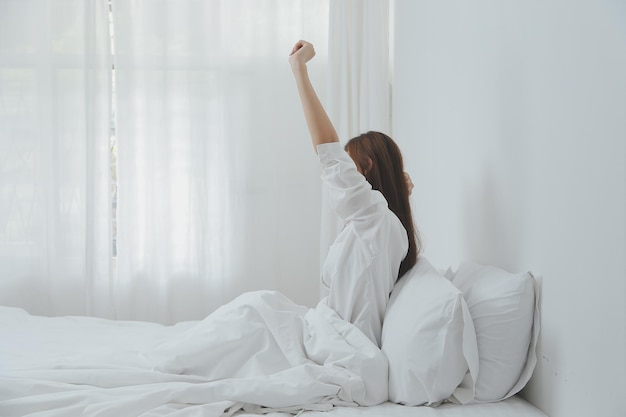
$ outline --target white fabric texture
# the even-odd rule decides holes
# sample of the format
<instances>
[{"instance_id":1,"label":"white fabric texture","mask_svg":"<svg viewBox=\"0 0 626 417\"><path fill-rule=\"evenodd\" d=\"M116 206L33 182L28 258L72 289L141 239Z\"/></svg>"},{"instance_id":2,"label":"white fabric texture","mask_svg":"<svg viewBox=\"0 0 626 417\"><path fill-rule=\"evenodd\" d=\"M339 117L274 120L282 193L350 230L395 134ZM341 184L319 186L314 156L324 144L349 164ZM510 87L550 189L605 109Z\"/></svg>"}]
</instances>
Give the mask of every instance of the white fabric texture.
<instances>
[{"instance_id":1,"label":"white fabric texture","mask_svg":"<svg viewBox=\"0 0 626 417\"><path fill-rule=\"evenodd\" d=\"M369 130L375 130L390 134L391 122L391 95L389 26L389 0L373 2L351 1L330 2L329 51L329 85L328 112L335 124L340 137L347 139Z\"/></svg>"},{"instance_id":2,"label":"white fabric texture","mask_svg":"<svg viewBox=\"0 0 626 417\"><path fill-rule=\"evenodd\" d=\"M308 411L297 417L309 417L434 417L547 417L547 415L521 397L515 396L507 400L496 403L476 404L469 406L447 403L443 404L438 407L410 407L388 402L376 406L366 407L336 407L329 411ZM236 417L257 417L258 415L243 412ZM293 417L288 414L272 414L267 417Z\"/></svg>"},{"instance_id":3,"label":"white fabric texture","mask_svg":"<svg viewBox=\"0 0 626 417\"><path fill-rule=\"evenodd\" d=\"M326 63L327 3L284 0L276 2L238 1L164 1L156 8L152 2L133 2L113 1L115 32L119 159L118 249L116 291L118 317L168 323L202 317L242 292L261 289L280 290L299 304L316 305L319 282L318 253L319 219L319 183L315 158L310 146L287 59L294 42L303 36L318 44L314 69Z\"/></svg>"},{"instance_id":4,"label":"white fabric texture","mask_svg":"<svg viewBox=\"0 0 626 417\"><path fill-rule=\"evenodd\" d=\"M0 1L0 304L24 307L37 314L93 314L107 316L111 314L110 283L110 207L109 140L111 66L107 0L71 0L65 1Z\"/></svg>"},{"instance_id":5,"label":"white fabric texture","mask_svg":"<svg viewBox=\"0 0 626 417\"><path fill-rule=\"evenodd\" d=\"M118 416L151 415L184 417L229 415L237 411L241 417L255 416L268 413L269 409L226 400L207 402L229 391L232 398L249 394L251 390L270 384L293 394L292 382L312 389L305 401L310 401L318 394L332 392L338 404L348 405L336 397L349 395L337 382L343 383L359 392L359 380L350 380L345 365L358 365L357 358L364 359L363 365L371 365L373 357L363 351L372 353L373 345L351 325L328 320L333 315L328 310L310 314L312 328L319 328L314 337L320 339L326 334L356 357L340 363L341 354L336 354L331 365L318 367L311 362L307 367L327 376L327 380L314 380L300 366L301 375L292 374L282 382L274 378L244 379L249 388L242 381L210 382L201 376L161 373L153 369L155 358L147 354L167 356L165 348L184 341L199 344L183 346L190 351L201 350L200 343L215 344L206 321L180 323L173 327L143 322L114 321L85 317L64 317L48 318L32 316L19 309L0 307L0 339L11 341L0 345L0 415L23 415L40 410L43 417L78 415ZM540 411L515 395L502 402L464 406L449 403L436 407L406 407L390 403L365 407L332 407L332 399L326 398L315 404L275 407L272 416L288 417L299 410L310 410L301 415L313 417L333 416L340 417L388 416L393 417L468 417L476 416L545 417ZM273 303L272 312L284 310L290 318L297 316L294 311L300 309L276 293L246 294L247 299L257 298L256 306ZM235 302L218 313L222 317L206 319L216 321L233 319L238 322L249 317L255 326L259 323L254 309ZM237 336L237 325L225 328L233 340ZM239 348L255 344L249 339L242 339ZM341 341L348 341L352 347L348 347ZM309 353L317 348L309 345Z\"/></svg>"},{"instance_id":6,"label":"white fabric texture","mask_svg":"<svg viewBox=\"0 0 626 417\"><path fill-rule=\"evenodd\" d=\"M379 347L382 325L390 294L396 281L400 264L406 255L408 248L408 241L406 231L398 218L388 207L387 201L379 191L373 190L363 175L359 173L354 162L344 150L340 142L319 145L317 148L322 169L322 177L329 190L330 204L344 225L330 249L322 270L322 285L326 290L327 295L321 302L327 305L338 313L340 317L354 324Z\"/></svg>"},{"instance_id":7,"label":"white fabric texture","mask_svg":"<svg viewBox=\"0 0 626 417\"><path fill-rule=\"evenodd\" d=\"M451 282L462 291L473 319L477 341L480 371L476 381L474 402L498 401L509 397L520 391L530 379L536 363L536 347L538 339L540 320L539 302L540 298L539 286L535 278L529 273L514 274L491 265L481 265L474 262L464 262L451 277Z\"/></svg>"},{"instance_id":8,"label":"white fabric texture","mask_svg":"<svg viewBox=\"0 0 626 417\"><path fill-rule=\"evenodd\" d=\"M117 259L112 258L109 132L111 84L108 1L67 1L60 5L48 0L0 3L1 34L0 179L0 302L43 314L90 314L106 317L143 319L168 323L203 316L243 291L265 288L282 290L300 304L316 304L320 261L310 255L320 250L323 261L340 225L323 197L322 219L319 214L320 182L307 168L316 169L308 147L300 142L307 136L285 55L299 37L314 42L318 56L310 63L313 78L343 139L369 128L389 132L389 2L330 2L284 1L272 2L165 0L158 8L142 2L113 1L118 156ZM330 71L331 88L326 89L327 43L332 52Z\"/></svg>"},{"instance_id":9,"label":"white fabric texture","mask_svg":"<svg viewBox=\"0 0 626 417\"><path fill-rule=\"evenodd\" d=\"M318 253L320 183L287 60L293 42L303 36L319 45L314 68L326 67L327 3L284 0L276 2L211 1L112 2L114 28L119 192L117 258L112 256L110 145L112 71L108 0L55 2L48 0L34 0L26 2L0 1L0 289L0 304L20 306L41 314L91 314L105 317L142 319L170 323L203 316L245 290L280 289L301 304L315 305L318 301L319 276Z\"/></svg>"},{"instance_id":10,"label":"white fabric texture","mask_svg":"<svg viewBox=\"0 0 626 417\"><path fill-rule=\"evenodd\" d=\"M322 304L315 309L298 306L279 293L266 291L245 294L219 309L203 321L183 323L169 327L151 323L115 321L84 317L45 318L32 316L19 309L0 307L0 337L11 342L0 344L0 415L80 416L137 416L141 415L218 417L242 410L270 411L319 409L328 410L334 405L374 405L385 401L387 396L387 362L381 351L354 326L340 319L335 312Z\"/></svg>"},{"instance_id":11,"label":"white fabric texture","mask_svg":"<svg viewBox=\"0 0 626 417\"><path fill-rule=\"evenodd\" d=\"M421 256L415 266L403 276L394 289L385 316L382 337L382 350L389 360L389 399L394 402L409 405L435 405L454 396L455 401L463 403L471 401L474 396L474 383L480 374L476 339L472 318L461 292L431 266L427 259Z\"/></svg>"},{"instance_id":12,"label":"white fabric texture","mask_svg":"<svg viewBox=\"0 0 626 417\"><path fill-rule=\"evenodd\" d=\"M0 390L0 413L23 415L43 411L43 415L79 413L85 415L140 415L147 412L168 415L172 406L184 410L178 414L197 411L184 408L198 406L207 416L220 416L248 404L275 409L305 410L334 405L376 405L388 399L388 361L378 345L380 326L390 290L408 246L406 233L380 193L372 190L339 142L317 146L323 175L331 191L333 205L346 224L327 261L329 297L312 309L298 305L278 292L249 292L221 307L200 323L184 323L167 328L148 323L146 339L136 344L115 335L103 340L103 335L78 341L67 326L105 332L106 327L130 327L141 338L141 325L137 323L117 323L84 318L46 319L30 316L21 310L0 309L0 337L6 341L1 351L0 376L8 390ZM49 353L35 351L51 345ZM57 341L62 334L66 343Z\"/></svg>"},{"instance_id":13,"label":"white fabric texture","mask_svg":"<svg viewBox=\"0 0 626 417\"><path fill-rule=\"evenodd\" d=\"M328 61L328 86L327 111L342 142L370 130L375 130L391 135L391 64L389 38L390 28L389 0L373 1L330 1L330 11ZM342 226L341 222L330 207L328 199L328 190L323 186L322 198L320 260L324 262L330 246Z\"/></svg>"},{"instance_id":14,"label":"white fabric texture","mask_svg":"<svg viewBox=\"0 0 626 417\"><path fill-rule=\"evenodd\" d=\"M110 147L112 68L108 0L82 1L0 1L0 303L22 307L39 314L87 314L113 318L141 319L168 323L203 317L241 292L258 289L279 289L301 304L314 305L318 302L319 272L318 250L320 184L287 59L295 40L305 38L316 43L318 56L311 65L314 72L324 74L328 29L328 3L282 0L276 2L195 0L152 2L112 1L115 62L118 162L117 259L112 254ZM325 74L316 81L325 87Z\"/></svg>"}]
</instances>

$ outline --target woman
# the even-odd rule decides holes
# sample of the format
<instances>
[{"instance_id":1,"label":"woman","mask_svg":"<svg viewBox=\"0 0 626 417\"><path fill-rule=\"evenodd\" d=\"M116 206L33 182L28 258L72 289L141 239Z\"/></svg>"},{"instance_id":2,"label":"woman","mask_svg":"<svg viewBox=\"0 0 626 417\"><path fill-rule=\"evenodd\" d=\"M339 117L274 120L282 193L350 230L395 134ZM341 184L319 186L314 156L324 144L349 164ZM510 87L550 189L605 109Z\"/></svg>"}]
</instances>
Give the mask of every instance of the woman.
<instances>
[{"instance_id":1,"label":"woman","mask_svg":"<svg viewBox=\"0 0 626 417\"><path fill-rule=\"evenodd\" d=\"M305 117L314 147L318 153L323 171L323 179L328 185L331 203L335 211L344 222L344 227L331 247L322 272L322 281L328 295L321 301L337 312L341 318L354 324L371 340L379 346L383 319L390 293L396 281L416 263L419 248L410 210L409 197L412 186L409 176L404 172L401 153L391 138L379 132L367 132L350 140L344 148L340 145L336 131L319 100L308 77L307 64L315 55L313 45L305 41L299 41L293 47L289 59L296 82Z\"/></svg>"},{"instance_id":2,"label":"woman","mask_svg":"<svg viewBox=\"0 0 626 417\"><path fill-rule=\"evenodd\" d=\"M294 46L290 59L312 140L320 159L333 206L345 224L329 252L322 274L328 295L314 308L299 306L280 293L268 291L246 293L215 311L202 321L185 323L168 328L147 328L131 323L116 327L120 333L107 333L111 323L95 319L79 322L96 329L87 334L105 333L107 339L76 338L66 351L55 349L39 358L11 351L10 361L0 362L0 378L10 390L0 400L0 415L25 415L39 411L62 415L108 416L127 415L230 415L241 410L249 412L327 410L334 406L380 404L388 399L388 360L379 348L382 322L389 296L396 280L415 264L418 250L409 205L410 182L405 182L400 152L393 141L381 133L369 132L349 141L345 149L339 144L336 132L315 94L306 71L306 63L315 55L311 44L301 41ZM0 336L10 340L31 340L31 334L24 336L25 321L36 323L34 334L61 334L65 338L79 327L77 319L42 321L18 310L0 316ZM144 344L134 344L130 335L134 328L151 335ZM97 340L114 341L115 349L101 348Z\"/></svg>"}]
</instances>

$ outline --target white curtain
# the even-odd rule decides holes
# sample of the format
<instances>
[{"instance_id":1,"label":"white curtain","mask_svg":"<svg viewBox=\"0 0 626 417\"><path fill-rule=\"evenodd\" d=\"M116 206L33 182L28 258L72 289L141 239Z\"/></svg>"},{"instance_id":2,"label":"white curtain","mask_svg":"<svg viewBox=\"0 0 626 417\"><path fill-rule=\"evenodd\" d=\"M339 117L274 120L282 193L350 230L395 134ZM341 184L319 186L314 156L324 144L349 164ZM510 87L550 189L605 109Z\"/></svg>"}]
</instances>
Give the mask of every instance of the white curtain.
<instances>
[{"instance_id":1,"label":"white curtain","mask_svg":"<svg viewBox=\"0 0 626 417\"><path fill-rule=\"evenodd\" d=\"M369 1L349 0L331 1L329 33L329 86L328 111L342 140L347 140L368 130L377 130L391 135L391 68L390 45L390 5L388 0Z\"/></svg>"},{"instance_id":2,"label":"white curtain","mask_svg":"<svg viewBox=\"0 0 626 417\"><path fill-rule=\"evenodd\" d=\"M114 287L117 317L168 322L200 318L244 291L259 289L278 289L298 303L311 305L317 302L319 271L318 259L320 216L319 212L320 188L316 156L311 148L287 58L294 42L302 38L315 42L318 54L312 69L317 83L324 89L328 24L328 3L319 1L199 0L153 1L113 1L116 93L118 177L116 272Z\"/></svg>"},{"instance_id":3,"label":"white curtain","mask_svg":"<svg viewBox=\"0 0 626 417\"><path fill-rule=\"evenodd\" d=\"M339 0L330 2L328 75L329 91L327 103L328 113L336 128L341 141L345 142L353 137L370 130L380 131L392 136L391 127L391 47L390 0L365 1L355 0ZM323 262L340 225L338 220L328 205L325 188L323 194L320 254L321 262Z\"/></svg>"},{"instance_id":4,"label":"white curtain","mask_svg":"<svg viewBox=\"0 0 626 417\"><path fill-rule=\"evenodd\" d=\"M335 237L336 226L326 207L320 216L321 189L317 161L311 147L286 55L298 38L313 41L318 54L309 71L343 141L367 129L390 131L389 28L389 2L244 0L112 1L114 45L109 44L109 1L0 0L0 304L24 307L36 314L91 314L105 317L173 322L202 317L245 290L279 289L300 304L313 305L318 301L320 245L323 260L328 243ZM111 48L115 57L114 133L117 147L112 154L109 139L111 115ZM117 156L116 183L111 184L111 155Z\"/></svg>"},{"instance_id":5,"label":"white curtain","mask_svg":"<svg viewBox=\"0 0 626 417\"><path fill-rule=\"evenodd\" d=\"M24 307L36 314L110 314L109 281L110 240L109 233L109 163L110 57L106 1L2 0L0 4L0 304Z\"/></svg>"}]
</instances>

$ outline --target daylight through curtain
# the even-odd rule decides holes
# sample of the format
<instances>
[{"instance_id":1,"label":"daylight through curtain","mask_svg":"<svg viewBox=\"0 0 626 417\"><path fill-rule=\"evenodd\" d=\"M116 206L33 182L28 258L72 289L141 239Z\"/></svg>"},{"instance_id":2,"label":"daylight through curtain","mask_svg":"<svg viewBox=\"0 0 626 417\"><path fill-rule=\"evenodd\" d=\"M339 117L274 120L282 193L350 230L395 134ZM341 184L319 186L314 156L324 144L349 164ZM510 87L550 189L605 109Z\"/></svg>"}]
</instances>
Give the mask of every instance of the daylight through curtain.
<instances>
[{"instance_id":1,"label":"daylight through curtain","mask_svg":"<svg viewBox=\"0 0 626 417\"><path fill-rule=\"evenodd\" d=\"M313 41L318 55L309 65L311 77L343 141L366 129L390 130L389 2L262 0L95 1L1 0L0 19L0 304L21 306L40 314L90 314L113 318L150 320L168 323L202 317L246 290L277 289L301 304L314 305L318 299L320 260L337 230L326 205L319 216L323 196L317 160L311 145L286 56L297 39ZM110 133L116 146L111 150Z\"/></svg>"},{"instance_id":2,"label":"daylight through curtain","mask_svg":"<svg viewBox=\"0 0 626 417\"><path fill-rule=\"evenodd\" d=\"M109 153L110 77L111 71L107 1L9 0L0 2L0 304L23 307L36 314L91 314L111 316L113 312L110 296L110 215Z\"/></svg>"},{"instance_id":3,"label":"daylight through curtain","mask_svg":"<svg viewBox=\"0 0 626 417\"><path fill-rule=\"evenodd\" d=\"M328 9L325 1L191 0L146 2L122 0L113 2L114 22L118 174L117 227L117 276L114 284L117 317L171 322L202 317L243 292L258 289L278 289L297 302L310 305L317 302L319 229L319 174L316 158L309 140L287 58L294 42L304 37L315 43L318 53L312 70L321 88L325 90L325 80Z\"/></svg>"}]
</instances>

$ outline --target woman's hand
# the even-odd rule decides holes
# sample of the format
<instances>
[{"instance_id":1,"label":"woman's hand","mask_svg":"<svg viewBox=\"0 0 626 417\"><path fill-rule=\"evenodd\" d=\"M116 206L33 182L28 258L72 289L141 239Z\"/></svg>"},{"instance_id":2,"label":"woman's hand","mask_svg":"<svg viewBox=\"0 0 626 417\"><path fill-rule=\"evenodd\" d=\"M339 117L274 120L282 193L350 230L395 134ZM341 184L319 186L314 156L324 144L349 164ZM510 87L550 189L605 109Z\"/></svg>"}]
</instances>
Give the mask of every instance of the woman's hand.
<instances>
[{"instance_id":1,"label":"woman's hand","mask_svg":"<svg viewBox=\"0 0 626 417\"><path fill-rule=\"evenodd\" d=\"M315 51L312 44L308 42L300 40L294 46L289 56L289 60L299 93L303 110L314 148L317 152L317 146L323 143L338 142L337 134L317 95L309 78L306 63L315 56Z\"/></svg>"},{"instance_id":2,"label":"woman's hand","mask_svg":"<svg viewBox=\"0 0 626 417\"><path fill-rule=\"evenodd\" d=\"M312 59L315 55L315 51L313 46L311 43L301 40L294 45L289 56L289 61L291 65L294 70L305 66L308 61Z\"/></svg>"}]
</instances>

